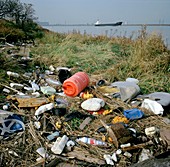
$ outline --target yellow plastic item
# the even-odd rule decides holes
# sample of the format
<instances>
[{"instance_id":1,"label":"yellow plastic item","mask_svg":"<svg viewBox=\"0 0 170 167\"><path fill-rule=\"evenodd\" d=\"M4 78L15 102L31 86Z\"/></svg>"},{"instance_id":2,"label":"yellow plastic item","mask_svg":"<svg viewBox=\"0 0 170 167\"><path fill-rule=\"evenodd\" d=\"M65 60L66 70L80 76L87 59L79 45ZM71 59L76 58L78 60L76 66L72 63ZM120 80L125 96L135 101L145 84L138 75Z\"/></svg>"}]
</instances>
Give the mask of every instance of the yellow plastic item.
<instances>
[{"instance_id":1,"label":"yellow plastic item","mask_svg":"<svg viewBox=\"0 0 170 167\"><path fill-rule=\"evenodd\" d=\"M112 123L119 123L117 122L129 123L129 120L125 117L117 116L113 118Z\"/></svg>"},{"instance_id":2,"label":"yellow plastic item","mask_svg":"<svg viewBox=\"0 0 170 167\"><path fill-rule=\"evenodd\" d=\"M106 137L103 135L102 137L102 141L106 141Z\"/></svg>"},{"instance_id":3,"label":"yellow plastic item","mask_svg":"<svg viewBox=\"0 0 170 167\"><path fill-rule=\"evenodd\" d=\"M103 115L107 115L113 112L111 111L113 110L105 110L103 113Z\"/></svg>"},{"instance_id":4,"label":"yellow plastic item","mask_svg":"<svg viewBox=\"0 0 170 167\"><path fill-rule=\"evenodd\" d=\"M56 123L56 127L59 129L61 129L61 123L57 122Z\"/></svg>"},{"instance_id":5,"label":"yellow plastic item","mask_svg":"<svg viewBox=\"0 0 170 167\"><path fill-rule=\"evenodd\" d=\"M108 137L108 140L111 144L113 141L114 140L110 137Z\"/></svg>"},{"instance_id":6,"label":"yellow plastic item","mask_svg":"<svg viewBox=\"0 0 170 167\"><path fill-rule=\"evenodd\" d=\"M121 91L119 89L115 87L106 86L102 86L97 88L100 92L105 93L117 93Z\"/></svg>"},{"instance_id":7,"label":"yellow plastic item","mask_svg":"<svg viewBox=\"0 0 170 167\"><path fill-rule=\"evenodd\" d=\"M82 92L81 94L80 92L80 97L83 97L81 98L86 99L93 98L93 94L89 94L89 92Z\"/></svg>"},{"instance_id":8,"label":"yellow plastic item","mask_svg":"<svg viewBox=\"0 0 170 167\"><path fill-rule=\"evenodd\" d=\"M48 98L50 102L54 102L56 96L54 94L52 95Z\"/></svg>"}]
</instances>

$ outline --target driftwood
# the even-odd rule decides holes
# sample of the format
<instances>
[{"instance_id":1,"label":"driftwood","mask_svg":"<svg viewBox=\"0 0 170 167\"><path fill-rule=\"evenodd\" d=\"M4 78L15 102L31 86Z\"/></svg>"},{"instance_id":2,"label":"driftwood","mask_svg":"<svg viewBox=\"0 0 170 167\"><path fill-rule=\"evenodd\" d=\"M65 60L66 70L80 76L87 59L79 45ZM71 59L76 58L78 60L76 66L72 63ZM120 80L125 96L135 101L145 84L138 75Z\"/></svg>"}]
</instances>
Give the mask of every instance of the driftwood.
<instances>
[{"instance_id":1,"label":"driftwood","mask_svg":"<svg viewBox=\"0 0 170 167\"><path fill-rule=\"evenodd\" d=\"M84 161L90 163L95 164L102 165L106 164L104 160L100 159L97 157L92 157L93 155L89 153L90 152L83 150L84 151L80 150L77 150L75 149L71 152L67 153L67 155L69 158L73 158Z\"/></svg>"},{"instance_id":2,"label":"driftwood","mask_svg":"<svg viewBox=\"0 0 170 167\"><path fill-rule=\"evenodd\" d=\"M17 98L17 100L19 103L18 107L24 107L22 108L33 107L38 107L47 103L48 103L48 99L46 98Z\"/></svg>"},{"instance_id":3,"label":"driftwood","mask_svg":"<svg viewBox=\"0 0 170 167\"><path fill-rule=\"evenodd\" d=\"M60 163L64 161L64 162L68 162L69 160L69 158L57 155L56 155L54 160L53 160L45 166L48 167L55 167Z\"/></svg>"},{"instance_id":4,"label":"driftwood","mask_svg":"<svg viewBox=\"0 0 170 167\"><path fill-rule=\"evenodd\" d=\"M41 159L37 162L30 166L31 167L40 167L41 164L43 167L45 167L45 159L43 158Z\"/></svg>"}]
</instances>

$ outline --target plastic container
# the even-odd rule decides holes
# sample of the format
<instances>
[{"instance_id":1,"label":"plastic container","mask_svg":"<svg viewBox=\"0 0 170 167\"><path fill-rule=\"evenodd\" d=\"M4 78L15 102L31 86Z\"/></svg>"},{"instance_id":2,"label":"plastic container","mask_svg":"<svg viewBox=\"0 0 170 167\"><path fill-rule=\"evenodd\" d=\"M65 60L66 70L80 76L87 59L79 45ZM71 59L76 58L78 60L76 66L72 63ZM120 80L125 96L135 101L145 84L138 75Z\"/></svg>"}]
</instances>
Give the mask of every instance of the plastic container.
<instances>
[{"instance_id":1,"label":"plastic container","mask_svg":"<svg viewBox=\"0 0 170 167\"><path fill-rule=\"evenodd\" d=\"M68 138L65 134L61 139L60 141L56 140L56 141L52 147L51 146L51 151L56 154L61 154L68 140Z\"/></svg>"},{"instance_id":2,"label":"plastic container","mask_svg":"<svg viewBox=\"0 0 170 167\"><path fill-rule=\"evenodd\" d=\"M50 157L49 156L46 152L45 148L43 147L41 147L37 149L36 152L44 158Z\"/></svg>"},{"instance_id":3,"label":"plastic container","mask_svg":"<svg viewBox=\"0 0 170 167\"><path fill-rule=\"evenodd\" d=\"M104 154L103 157L108 165L110 165L114 166L114 163L112 159L111 155L107 154Z\"/></svg>"},{"instance_id":4,"label":"plastic container","mask_svg":"<svg viewBox=\"0 0 170 167\"><path fill-rule=\"evenodd\" d=\"M152 136L156 134L158 131L159 133L159 129L155 127L148 127L150 128L145 128L145 134L148 136Z\"/></svg>"},{"instance_id":5,"label":"plastic container","mask_svg":"<svg viewBox=\"0 0 170 167\"><path fill-rule=\"evenodd\" d=\"M124 112L124 116L128 119L133 120L142 118L144 115L144 113L140 110L136 108L128 110L126 110Z\"/></svg>"},{"instance_id":6,"label":"plastic container","mask_svg":"<svg viewBox=\"0 0 170 167\"><path fill-rule=\"evenodd\" d=\"M78 95L84 88L88 86L90 80L89 79L88 75L84 72L78 72L76 73L72 76L64 81L63 85L63 89L64 93L68 96L74 97Z\"/></svg>"}]
</instances>

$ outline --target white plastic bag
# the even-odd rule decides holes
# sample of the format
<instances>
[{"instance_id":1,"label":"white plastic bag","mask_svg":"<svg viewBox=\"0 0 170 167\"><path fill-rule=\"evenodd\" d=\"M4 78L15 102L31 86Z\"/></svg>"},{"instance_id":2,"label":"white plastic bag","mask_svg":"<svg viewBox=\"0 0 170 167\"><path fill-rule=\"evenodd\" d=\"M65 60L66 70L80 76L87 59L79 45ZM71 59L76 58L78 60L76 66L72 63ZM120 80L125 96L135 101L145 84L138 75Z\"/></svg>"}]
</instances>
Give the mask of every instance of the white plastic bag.
<instances>
[{"instance_id":1,"label":"white plastic bag","mask_svg":"<svg viewBox=\"0 0 170 167\"><path fill-rule=\"evenodd\" d=\"M158 114L163 115L163 111L164 111L163 107L157 102L153 100L148 99L144 99L144 101L142 103L141 107L145 108L153 112L154 114L158 115L160 115Z\"/></svg>"}]
</instances>

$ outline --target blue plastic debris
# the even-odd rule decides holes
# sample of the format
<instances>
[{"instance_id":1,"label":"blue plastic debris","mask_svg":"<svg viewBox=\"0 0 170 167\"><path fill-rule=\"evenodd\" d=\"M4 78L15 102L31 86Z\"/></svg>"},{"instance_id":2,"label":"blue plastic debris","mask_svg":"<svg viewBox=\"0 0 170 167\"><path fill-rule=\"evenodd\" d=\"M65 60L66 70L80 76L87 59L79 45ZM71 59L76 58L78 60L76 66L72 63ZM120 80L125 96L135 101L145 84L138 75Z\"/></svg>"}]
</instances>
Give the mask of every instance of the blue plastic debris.
<instances>
[{"instance_id":1,"label":"blue plastic debris","mask_svg":"<svg viewBox=\"0 0 170 167\"><path fill-rule=\"evenodd\" d=\"M0 125L0 135L4 137L8 137L10 134L21 131L25 130L25 126L23 122L22 121L21 117L19 115L13 114L14 115L9 115L8 117L3 120L1 120Z\"/></svg>"},{"instance_id":2,"label":"blue plastic debris","mask_svg":"<svg viewBox=\"0 0 170 167\"><path fill-rule=\"evenodd\" d=\"M136 108L128 110L124 110L124 115L127 119L132 120L139 119L143 117L144 115L144 113L140 110Z\"/></svg>"}]
</instances>

